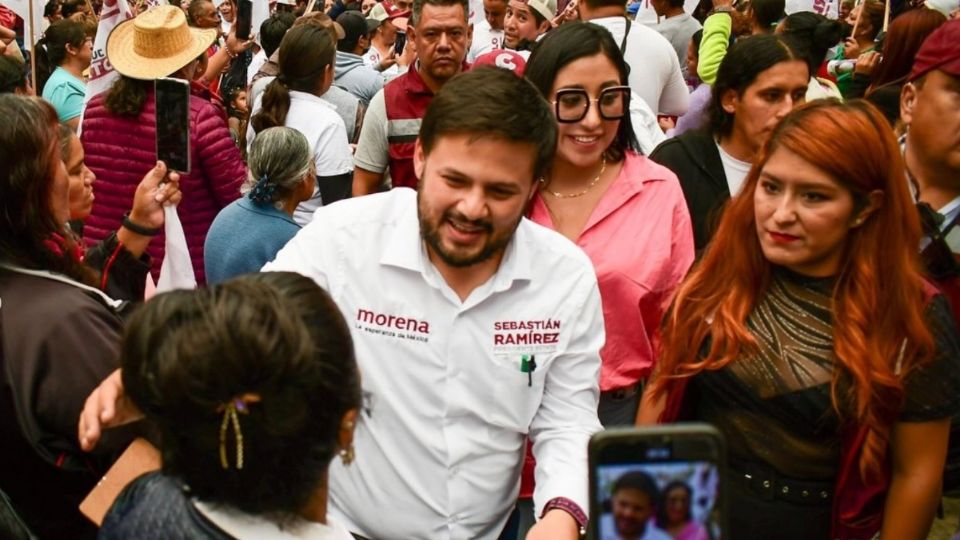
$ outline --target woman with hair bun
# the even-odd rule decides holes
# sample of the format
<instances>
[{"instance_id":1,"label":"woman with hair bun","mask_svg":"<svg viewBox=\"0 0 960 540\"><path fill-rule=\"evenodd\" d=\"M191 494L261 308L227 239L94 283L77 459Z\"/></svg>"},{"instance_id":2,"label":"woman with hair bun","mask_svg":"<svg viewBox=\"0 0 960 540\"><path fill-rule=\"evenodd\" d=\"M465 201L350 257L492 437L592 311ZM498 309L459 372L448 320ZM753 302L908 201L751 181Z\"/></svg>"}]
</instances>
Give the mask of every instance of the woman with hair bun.
<instances>
[{"instance_id":1,"label":"woman with hair bun","mask_svg":"<svg viewBox=\"0 0 960 540\"><path fill-rule=\"evenodd\" d=\"M123 490L102 522L100 540L129 539L203 538L207 539L266 538L353 540L350 532L327 516L327 470L337 455L347 466L354 460L353 435L361 400L360 380L348 325L330 296L310 279L294 273L272 272L248 275L197 291L176 291L156 296L131 318L121 348L122 379L131 400L159 432L163 470L139 477Z\"/></svg>"},{"instance_id":2,"label":"woman with hair bun","mask_svg":"<svg viewBox=\"0 0 960 540\"><path fill-rule=\"evenodd\" d=\"M288 127L274 127L260 133L252 145L249 157L249 177L242 190L247 195L225 207L213 221L204 243L204 260L208 283L216 283L241 274L259 271L301 228L292 218L298 205L312 196L316 180L313 154L304 135Z\"/></svg>"},{"instance_id":3,"label":"woman with hair bun","mask_svg":"<svg viewBox=\"0 0 960 540\"><path fill-rule=\"evenodd\" d=\"M731 538L762 538L777 530L777 539L872 538L882 528L882 538L925 539L938 504L951 417L960 412L960 347L947 300L924 279L916 253L922 232L907 184L899 147L883 116L868 103L819 100L793 111L777 126L747 178L742 194L731 202L702 261L681 286L663 325L660 360L641 407L641 423L695 419L715 424L728 442L728 505Z\"/></svg>"},{"instance_id":4,"label":"woman with hair bun","mask_svg":"<svg viewBox=\"0 0 960 540\"><path fill-rule=\"evenodd\" d=\"M284 126L295 129L305 136L314 155L316 180L313 195L300 204L294 214L295 221L302 226L312 219L314 211L321 206L349 197L352 185L352 153L349 147L345 125L340 116L321 98L333 85L336 37L331 29L311 24L295 26L284 35L278 50L279 74L255 100L248 129L247 142L249 148L262 131L273 127Z\"/></svg>"}]
</instances>

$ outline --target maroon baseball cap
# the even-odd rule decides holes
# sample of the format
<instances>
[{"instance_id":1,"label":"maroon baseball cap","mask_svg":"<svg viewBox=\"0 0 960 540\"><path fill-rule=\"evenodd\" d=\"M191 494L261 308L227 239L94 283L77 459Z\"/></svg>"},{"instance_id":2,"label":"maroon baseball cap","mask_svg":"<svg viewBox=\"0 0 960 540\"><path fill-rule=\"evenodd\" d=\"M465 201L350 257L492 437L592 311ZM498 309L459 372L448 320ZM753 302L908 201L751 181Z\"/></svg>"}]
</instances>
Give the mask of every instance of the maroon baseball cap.
<instances>
[{"instance_id":1,"label":"maroon baseball cap","mask_svg":"<svg viewBox=\"0 0 960 540\"><path fill-rule=\"evenodd\" d=\"M526 66L526 61L523 56L513 51L501 49L483 54L477 57L472 67L487 65L511 70L520 77L522 77Z\"/></svg>"},{"instance_id":2,"label":"maroon baseball cap","mask_svg":"<svg viewBox=\"0 0 960 540\"><path fill-rule=\"evenodd\" d=\"M912 82L934 70L940 70L954 77L960 77L960 20L952 20L943 24L926 38L916 56L909 78Z\"/></svg>"}]
</instances>

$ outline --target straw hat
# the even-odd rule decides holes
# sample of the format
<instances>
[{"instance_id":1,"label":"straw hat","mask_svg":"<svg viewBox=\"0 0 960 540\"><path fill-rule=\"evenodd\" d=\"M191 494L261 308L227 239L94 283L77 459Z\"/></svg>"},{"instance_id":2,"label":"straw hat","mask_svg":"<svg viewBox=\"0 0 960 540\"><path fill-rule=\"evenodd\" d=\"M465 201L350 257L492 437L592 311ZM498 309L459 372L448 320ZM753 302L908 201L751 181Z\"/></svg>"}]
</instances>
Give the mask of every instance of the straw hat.
<instances>
[{"instance_id":1,"label":"straw hat","mask_svg":"<svg viewBox=\"0 0 960 540\"><path fill-rule=\"evenodd\" d=\"M217 36L217 29L201 29L188 27L185 15L180 8L169 5L163 5L154 8L130 20L125 21L116 26L108 38L106 48L107 56L114 69L121 74L135 79L150 80L168 76L186 65L206 50L213 43Z\"/></svg>"}]
</instances>

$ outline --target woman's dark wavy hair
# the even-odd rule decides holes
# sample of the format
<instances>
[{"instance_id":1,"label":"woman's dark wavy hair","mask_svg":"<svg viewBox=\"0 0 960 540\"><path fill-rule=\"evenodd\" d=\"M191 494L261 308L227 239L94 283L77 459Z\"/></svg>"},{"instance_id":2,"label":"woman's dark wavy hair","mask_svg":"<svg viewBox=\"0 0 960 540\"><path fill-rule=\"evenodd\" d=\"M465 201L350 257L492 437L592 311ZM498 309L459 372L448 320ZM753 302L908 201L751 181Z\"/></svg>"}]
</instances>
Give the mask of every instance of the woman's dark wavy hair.
<instances>
[{"instance_id":1,"label":"woman's dark wavy hair","mask_svg":"<svg viewBox=\"0 0 960 540\"><path fill-rule=\"evenodd\" d=\"M783 35L790 37L798 52L807 62L811 73L816 73L826 57L828 50L842 40L844 36L844 28L842 23L813 12L797 12L786 17L783 21Z\"/></svg>"},{"instance_id":2,"label":"woman's dark wavy hair","mask_svg":"<svg viewBox=\"0 0 960 540\"><path fill-rule=\"evenodd\" d=\"M524 75L540 92L550 102L552 88L558 72L569 64L581 58L604 54L618 70L621 85L628 85L629 68L623 58L618 45L606 29L595 24L583 22L573 22L564 24L546 34L529 58ZM641 152L635 136L629 112L620 121L616 137L605 153L607 160L620 161L628 150Z\"/></svg>"},{"instance_id":3,"label":"woman's dark wavy hair","mask_svg":"<svg viewBox=\"0 0 960 540\"><path fill-rule=\"evenodd\" d=\"M361 406L361 386L349 328L331 297L310 279L291 272L269 272L244 275L201 290L163 293L145 304L130 318L121 347L122 378L130 397L160 432L164 472L181 479L199 499L229 506L282 523L297 515L323 484L330 461L340 449L339 434L344 413ZM238 414L242 436L243 469L236 468L237 443L234 434L228 435L225 447L230 467L222 468L220 457L220 427L224 417L223 406L243 394L256 394L260 401L248 404L248 414Z\"/></svg>"},{"instance_id":4,"label":"woman's dark wavy hair","mask_svg":"<svg viewBox=\"0 0 960 540\"><path fill-rule=\"evenodd\" d=\"M105 108L109 113L119 116L138 116L142 111L147 100L148 92L151 82L131 78L121 74L113 83L105 96L103 104Z\"/></svg>"},{"instance_id":5,"label":"woman's dark wavy hair","mask_svg":"<svg viewBox=\"0 0 960 540\"><path fill-rule=\"evenodd\" d=\"M89 284L96 283L92 273L73 257L76 247L73 238L65 233L64 223L58 223L50 204L56 168L62 166L57 115L52 106L41 99L0 93L0 194L0 261L27 268L53 271Z\"/></svg>"},{"instance_id":6,"label":"woman's dark wavy hair","mask_svg":"<svg viewBox=\"0 0 960 540\"><path fill-rule=\"evenodd\" d=\"M719 68L716 80L712 88L712 98L708 109L710 130L717 137L729 136L734 127L734 115L724 110L722 106L722 96L729 90L734 90L740 97L753 84L761 73L782 62L800 60L806 62L804 58L798 54L791 40L783 36L769 35L758 35L739 39L730 47Z\"/></svg>"},{"instance_id":7,"label":"woman's dark wavy hair","mask_svg":"<svg viewBox=\"0 0 960 540\"><path fill-rule=\"evenodd\" d=\"M678 488L685 490L690 501L687 507L684 519L684 523L688 523L692 518L691 506L693 494L692 489L686 482L679 480L674 480L666 485L660 492L660 498L657 505L656 514L656 523L660 528L665 530L671 524L667 514L668 499L670 492Z\"/></svg>"},{"instance_id":8,"label":"woman's dark wavy hair","mask_svg":"<svg viewBox=\"0 0 960 540\"><path fill-rule=\"evenodd\" d=\"M87 36L85 26L80 22L70 19L63 19L52 23L37 44L38 53L41 49L45 53L36 55L37 71L37 93L41 94L47 81L57 67L63 63L67 56L66 46L68 45L78 48L83 46Z\"/></svg>"},{"instance_id":9,"label":"woman's dark wavy hair","mask_svg":"<svg viewBox=\"0 0 960 540\"><path fill-rule=\"evenodd\" d=\"M290 29L284 36L279 48L279 74L266 88L263 94L261 110L251 118L251 124L256 131L260 132L273 127L284 126L291 102L290 90L314 93L328 66L332 67L336 52L336 42L329 30L316 25L304 24Z\"/></svg>"}]
</instances>

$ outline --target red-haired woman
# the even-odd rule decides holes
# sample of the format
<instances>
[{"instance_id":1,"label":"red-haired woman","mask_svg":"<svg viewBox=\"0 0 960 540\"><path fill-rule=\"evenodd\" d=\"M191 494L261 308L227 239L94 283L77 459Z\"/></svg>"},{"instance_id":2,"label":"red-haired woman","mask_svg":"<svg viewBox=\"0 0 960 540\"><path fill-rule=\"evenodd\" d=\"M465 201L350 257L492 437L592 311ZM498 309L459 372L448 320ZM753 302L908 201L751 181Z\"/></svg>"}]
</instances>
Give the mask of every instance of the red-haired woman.
<instances>
[{"instance_id":1,"label":"red-haired woman","mask_svg":"<svg viewBox=\"0 0 960 540\"><path fill-rule=\"evenodd\" d=\"M813 538L870 539L882 527L882 538L925 539L939 499L950 418L960 407L960 353L947 301L925 282L915 255L920 233L896 141L880 112L864 102L845 104L823 99L795 110L777 127L748 177L741 196L733 199L705 256L679 290L663 327L660 362L637 419L642 423L693 418L712 423L725 434L729 449L729 538Z\"/></svg>"}]
</instances>

